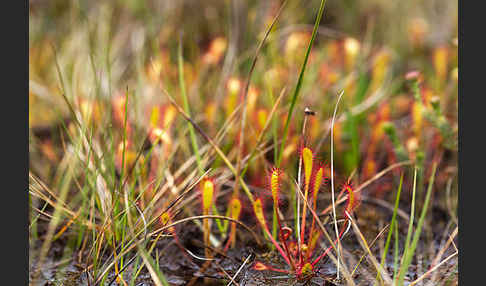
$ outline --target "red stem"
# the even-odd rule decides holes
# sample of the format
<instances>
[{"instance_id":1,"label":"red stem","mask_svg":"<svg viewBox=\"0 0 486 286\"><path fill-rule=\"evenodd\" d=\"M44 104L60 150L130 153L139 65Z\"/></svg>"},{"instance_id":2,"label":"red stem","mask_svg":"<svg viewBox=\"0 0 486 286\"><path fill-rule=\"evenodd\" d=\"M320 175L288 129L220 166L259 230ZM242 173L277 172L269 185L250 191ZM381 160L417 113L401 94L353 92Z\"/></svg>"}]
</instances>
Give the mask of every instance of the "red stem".
<instances>
[{"instance_id":1,"label":"red stem","mask_svg":"<svg viewBox=\"0 0 486 286\"><path fill-rule=\"evenodd\" d=\"M279 228L279 234L280 240L281 240L288 257L291 263L290 264L291 268L294 270L295 270L295 266L292 257L289 252L286 239L283 238L281 221L280 220L278 213L278 208L276 208L275 211L276 211L276 215Z\"/></svg>"},{"instance_id":2,"label":"red stem","mask_svg":"<svg viewBox=\"0 0 486 286\"><path fill-rule=\"evenodd\" d=\"M326 256L328 252L332 249L332 245L325 250L323 254L322 254L318 257L312 262L312 266L315 266L322 258ZM334 242L335 245L337 243L340 238L341 240L342 235L343 235L346 228L345 229L343 224L343 228L342 228L338 237ZM348 223L350 223L350 221L348 220L345 221Z\"/></svg>"},{"instance_id":3,"label":"red stem","mask_svg":"<svg viewBox=\"0 0 486 286\"><path fill-rule=\"evenodd\" d=\"M315 216L313 216L312 219L311 229L310 229L308 242L311 243L315 227ZM306 260L308 260L313 249L310 249L310 245L308 245L308 250L306 254ZM316 208L316 203L317 198L315 194L314 196L314 211Z\"/></svg>"},{"instance_id":4,"label":"red stem","mask_svg":"<svg viewBox=\"0 0 486 286\"><path fill-rule=\"evenodd\" d=\"M271 241L280 253L285 260L288 265L291 266L292 266L292 264L289 258L285 253L280 246L277 241L276 242L272 235L268 229L266 225L263 225L263 227L266 233L270 239Z\"/></svg>"},{"instance_id":5,"label":"red stem","mask_svg":"<svg viewBox=\"0 0 486 286\"><path fill-rule=\"evenodd\" d=\"M284 270L271 267L272 266L265 265L268 269L269 270L282 273L288 273L286 274L291 273L287 270Z\"/></svg>"}]
</instances>

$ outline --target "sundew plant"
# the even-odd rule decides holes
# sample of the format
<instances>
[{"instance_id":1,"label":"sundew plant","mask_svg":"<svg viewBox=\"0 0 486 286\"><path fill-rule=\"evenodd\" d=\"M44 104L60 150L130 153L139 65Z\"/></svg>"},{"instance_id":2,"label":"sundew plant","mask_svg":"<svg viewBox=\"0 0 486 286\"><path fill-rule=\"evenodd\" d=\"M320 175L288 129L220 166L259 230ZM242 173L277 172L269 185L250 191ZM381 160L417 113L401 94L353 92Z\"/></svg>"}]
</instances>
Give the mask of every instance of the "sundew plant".
<instances>
[{"instance_id":1,"label":"sundew plant","mask_svg":"<svg viewBox=\"0 0 486 286\"><path fill-rule=\"evenodd\" d=\"M458 111L458 53L457 2L437 0L419 1L264 0L93 1L33 0L29 2L29 205L29 277L31 285L377 285L456 285L458 281Z\"/></svg>"}]
</instances>

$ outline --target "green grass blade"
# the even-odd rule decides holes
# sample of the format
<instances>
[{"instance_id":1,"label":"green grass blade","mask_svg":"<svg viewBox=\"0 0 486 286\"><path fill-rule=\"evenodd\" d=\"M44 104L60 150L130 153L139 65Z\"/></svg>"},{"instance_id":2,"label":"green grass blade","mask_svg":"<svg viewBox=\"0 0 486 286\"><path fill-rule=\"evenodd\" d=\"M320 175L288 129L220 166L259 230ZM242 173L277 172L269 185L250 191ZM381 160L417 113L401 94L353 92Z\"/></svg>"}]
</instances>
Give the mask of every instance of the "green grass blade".
<instances>
[{"instance_id":1,"label":"green grass blade","mask_svg":"<svg viewBox=\"0 0 486 286\"><path fill-rule=\"evenodd\" d=\"M412 233L413 229L414 218L415 214L415 204L416 190L417 184L416 186L417 176L417 168L415 168L414 173L414 178L412 194L411 211L410 219L407 234L405 244L405 250L408 249L411 238Z\"/></svg>"},{"instance_id":2,"label":"green grass blade","mask_svg":"<svg viewBox=\"0 0 486 286\"><path fill-rule=\"evenodd\" d=\"M148 270L155 285L160 286L169 286L169 285L165 277L158 267L157 268L153 259L146 251L143 247L139 247L138 251L143 259L144 263Z\"/></svg>"},{"instance_id":3,"label":"green grass blade","mask_svg":"<svg viewBox=\"0 0 486 286\"><path fill-rule=\"evenodd\" d=\"M394 273L393 280L395 281L396 278L398 273L399 263L399 239L398 224L395 224L394 231Z\"/></svg>"},{"instance_id":4,"label":"green grass blade","mask_svg":"<svg viewBox=\"0 0 486 286\"><path fill-rule=\"evenodd\" d=\"M178 66L179 82L181 90L181 96L183 100L184 109L186 113L190 116L190 110L186 92L185 87L184 72L182 50L182 42L180 40L178 50ZM195 155L199 173L200 175L204 174L204 166L202 165L201 158L199 153L199 149L195 132L193 127L189 121L187 123L189 130L191 145L193 149ZM219 231L223 233L225 229L223 225L219 219L216 221ZM220 215L214 203L212 208L216 215Z\"/></svg>"},{"instance_id":5,"label":"green grass blade","mask_svg":"<svg viewBox=\"0 0 486 286\"><path fill-rule=\"evenodd\" d=\"M282 141L281 146L279 152L278 159L276 163L277 167L279 167L282 159L283 151L285 146L286 140L288 133L289 126L293 111L299 95L302 85L305 71L308 60L313 43L317 34L318 29L323 13L326 1L327 0L321 0L321 2L317 18L316 19L312 34L311 39L308 45L304 60L300 72L297 84L294 92L292 98L284 129Z\"/></svg>"},{"instance_id":6,"label":"green grass blade","mask_svg":"<svg viewBox=\"0 0 486 286\"><path fill-rule=\"evenodd\" d=\"M396 218L399 202L401 191L402 190L403 174L402 174L400 178L400 181L395 201L395 204L394 208L391 222L387 237L385 244L384 251L382 255L381 262L381 266L383 269L391 240L392 234L394 231L396 222ZM380 273L378 271L377 278L375 278L379 281L381 281Z\"/></svg>"},{"instance_id":7,"label":"green grass blade","mask_svg":"<svg viewBox=\"0 0 486 286\"><path fill-rule=\"evenodd\" d=\"M181 92L181 96L183 100L184 109L186 113L190 116L190 110L189 106L186 92L185 87L184 72L183 63L182 48L182 44L180 40L178 50L178 67L179 81ZM187 124L189 129L191 145L195 154L198 168L200 174L204 174L204 168L202 164L196 137L194 129L192 125L188 122Z\"/></svg>"},{"instance_id":8,"label":"green grass blade","mask_svg":"<svg viewBox=\"0 0 486 286\"><path fill-rule=\"evenodd\" d=\"M266 131L270 126L271 122L275 120L275 116L274 116L282 98L285 92L286 88L283 88L280 94L274 103L269 115L263 128L258 136L255 146L252 151L248 157L240 176L242 179L246 173L248 169L249 165L259 149L259 146L264 137Z\"/></svg>"},{"instance_id":9,"label":"green grass blade","mask_svg":"<svg viewBox=\"0 0 486 286\"><path fill-rule=\"evenodd\" d=\"M403 285L404 278L407 271L410 265L417 246L418 242L422 229L425 220L425 216L427 212L427 209L429 204L435 177L436 167L436 163L434 163L432 173L430 178L425 200L421 213L420 217L418 222L416 231L414 233L413 239L410 246L406 245L405 252L402 264L400 268L398 280L398 285Z\"/></svg>"}]
</instances>

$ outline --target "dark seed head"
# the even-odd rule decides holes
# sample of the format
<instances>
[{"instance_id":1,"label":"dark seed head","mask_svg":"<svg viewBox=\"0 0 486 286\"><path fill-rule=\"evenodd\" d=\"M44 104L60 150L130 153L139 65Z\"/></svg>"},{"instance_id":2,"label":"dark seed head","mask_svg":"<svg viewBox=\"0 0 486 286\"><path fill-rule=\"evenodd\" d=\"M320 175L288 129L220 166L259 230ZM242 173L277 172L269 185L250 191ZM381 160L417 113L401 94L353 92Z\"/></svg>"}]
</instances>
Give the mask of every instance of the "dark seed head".
<instances>
[{"instance_id":1,"label":"dark seed head","mask_svg":"<svg viewBox=\"0 0 486 286\"><path fill-rule=\"evenodd\" d=\"M307 106L304 111L306 115L314 116L316 113L309 108Z\"/></svg>"}]
</instances>

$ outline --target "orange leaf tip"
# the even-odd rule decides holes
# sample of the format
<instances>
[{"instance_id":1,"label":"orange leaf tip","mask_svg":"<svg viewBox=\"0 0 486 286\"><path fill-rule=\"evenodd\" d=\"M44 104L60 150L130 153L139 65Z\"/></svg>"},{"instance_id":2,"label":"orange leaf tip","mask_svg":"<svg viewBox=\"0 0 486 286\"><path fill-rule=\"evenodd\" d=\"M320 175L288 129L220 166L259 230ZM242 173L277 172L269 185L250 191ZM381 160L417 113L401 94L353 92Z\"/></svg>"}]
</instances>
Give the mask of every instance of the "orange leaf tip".
<instances>
[{"instance_id":1,"label":"orange leaf tip","mask_svg":"<svg viewBox=\"0 0 486 286\"><path fill-rule=\"evenodd\" d=\"M260 262L256 262L254 265L253 269L258 271L262 271L270 269L267 266Z\"/></svg>"}]
</instances>

